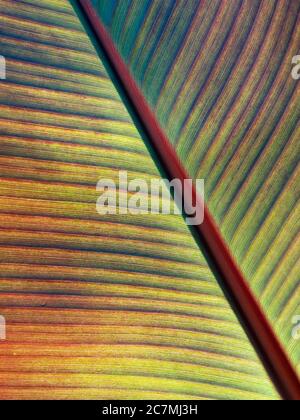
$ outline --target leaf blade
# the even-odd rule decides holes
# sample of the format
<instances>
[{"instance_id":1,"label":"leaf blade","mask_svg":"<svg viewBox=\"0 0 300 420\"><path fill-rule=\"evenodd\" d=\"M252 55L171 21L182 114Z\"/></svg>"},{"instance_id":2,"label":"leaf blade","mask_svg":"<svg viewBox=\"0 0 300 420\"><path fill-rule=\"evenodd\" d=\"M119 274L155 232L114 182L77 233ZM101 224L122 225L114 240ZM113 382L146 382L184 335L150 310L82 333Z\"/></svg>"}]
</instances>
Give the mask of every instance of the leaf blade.
<instances>
[{"instance_id":1,"label":"leaf blade","mask_svg":"<svg viewBox=\"0 0 300 420\"><path fill-rule=\"evenodd\" d=\"M100 217L95 210L96 196L95 185L100 176L116 178L118 168L129 169L131 177L138 173L146 179L160 175L117 92L68 2L42 2L28 1L19 12L19 20L24 16L27 25L29 10L34 21L39 19L38 3L47 10L47 19L58 19L63 31L56 31L52 22L51 46L37 40L36 35L26 31L26 41L18 40L18 48L12 50L11 45L17 41L12 34L4 39L3 50L8 58L8 81L14 90L4 89L3 104L0 110L3 133L1 137L1 177L0 190L2 238L0 268L1 313L7 318L8 340L0 348L3 363L0 367L1 398L27 397L49 398L49 391L56 398L102 398L115 396L197 398L278 398L255 353L181 217L132 217L125 220L120 216ZM86 84L81 87L82 103L72 90L74 81L82 75ZM100 362L107 352L123 352L123 358L115 353L108 365ZM95 101L91 88L100 96L96 103L97 113L89 104ZM157 346L157 360L151 362L152 346ZM80 37L86 47L84 52L76 50ZM113 98L112 109L105 108L108 94ZM71 361L68 354L78 347L78 352ZM87 103L88 115L83 115L82 102ZM159 258L154 258L153 244L157 246ZM195 371L194 366L196 360L204 365ZM92 350L98 354L98 358L86 356ZM17 78L20 68L27 78ZM177 353L166 351L165 346L175 348ZM191 364L185 365L187 354L191 356ZM114 121L106 119L117 110ZM128 234L136 242L124 241ZM138 369L132 359L134 355L139 362ZM236 371L240 372L245 381L241 381ZM178 254L178 240L183 250ZM62 88L67 81L67 92ZM36 30L43 32L41 24Z\"/></svg>"},{"instance_id":2,"label":"leaf blade","mask_svg":"<svg viewBox=\"0 0 300 420\"><path fill-rule=\"evenodd\" d=\"M300 347L292 336L292 319L299 312L298 283L295 273L295 259L299 259L298 224L286 223L285 238L286 248L278 247L279 238L283 238L282 224L291 217L293 211L299 215L298 204L300 190L297 184L298 164L296 139L299 135L299 107L296 99L298 90L290 74L291 68L290 57L296 54L299 43L299 7L293 2L217 2L203 2L191 1L183 7L183 3L164 2L164 6L152 3L152 8L144 13L144 21L137 30L129 52L124 40L127 36L126 21L136 19L142 11L141 3L133 1L130 9L118 1L115 12L125 33L119 38L114 22L103 22L158 120L190 175L205 178L208 196L208 206L245 277L256 296L262 303L265 313L289 355L296 369L299 365ZM182 19L180 27L176 23L180 13L193 15L192 19ZM136 58L139 45L143 45L143 51L138 64ZM294 247L293 258L285 257L285 252L289 253L289 247ZM270 304L270 291L280 302ZM263 258L268 250L273 258ZM156 19L160 20L159 26L152 25ZM167 4L175 6L167 11ZM276 40L280 32L280 44ZM286 273L292 274L286 281ZM268 68L269 59L273 67ZM280 310L285 314L279 318Z\"/></svg>"}]
</instances>

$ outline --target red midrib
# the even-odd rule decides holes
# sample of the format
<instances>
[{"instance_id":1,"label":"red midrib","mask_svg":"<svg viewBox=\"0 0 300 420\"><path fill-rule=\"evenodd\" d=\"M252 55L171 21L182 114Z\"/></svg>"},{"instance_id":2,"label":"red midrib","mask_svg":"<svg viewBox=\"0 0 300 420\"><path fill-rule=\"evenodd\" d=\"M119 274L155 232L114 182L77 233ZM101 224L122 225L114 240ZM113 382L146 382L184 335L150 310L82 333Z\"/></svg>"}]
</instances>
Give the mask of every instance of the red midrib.
<instances>
[{"instance_id":1,"label":"red midrib","mask_svg":"<svg viewBox=\"0 0 300 420\"><path fill-rule=\"evenodd\" d=\"M282 397L287 400L300 400L300 381L285 352L260 306L249 287L242 273L225 242L208 209L205 206L205 216L204 223L195 227L200 240L204 243L222 278L223 286L230 297L238 317L242 320L245 330L253 343L265 367ZM100 45L106 54L112 67L132 105L134 110L147 134L150 142L157 154L161 164L171 179L179 179L183 181L190 178L180 162L176 153L157 120L132 76L126 64L122 59L113 42L92 5L91 0L78 0L87 17ZM194 187L192 192L193 202L200 200Z\"/></svg>"}]
</instances>

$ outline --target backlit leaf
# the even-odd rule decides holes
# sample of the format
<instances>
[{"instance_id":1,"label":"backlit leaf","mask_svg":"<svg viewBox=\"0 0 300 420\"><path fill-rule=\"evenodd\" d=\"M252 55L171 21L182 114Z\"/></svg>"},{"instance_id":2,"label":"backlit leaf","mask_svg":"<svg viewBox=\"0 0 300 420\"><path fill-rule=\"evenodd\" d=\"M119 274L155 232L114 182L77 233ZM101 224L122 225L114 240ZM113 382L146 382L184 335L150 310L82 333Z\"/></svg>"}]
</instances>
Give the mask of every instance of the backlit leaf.
<instances>
[{"instance_id":1,"label":"backlit leaf","mask_svg":"<svg viewBox=\"0 0 300 420\"><path fill-rule=\"evenodd\" d=\"M292 59L299 54L300 36L300 5L298 0L245 0L241 1L211 0L148 1L144 0L115 1L112 6L109 0L92 0L94 5L122 56L189 174L195 178L205 178L208 206L238 264L299 373L300 363L300 343L292 336L293 321L300 313L299 265L300 257L299 237L300 217L299 158L300 154L299 129L300 104L299 99L299 83L292 78Z\"/></svg>"},{"instance_id":2,"label":"backlit leaf","mask_svg":"<svg viewBox=\"0 0 300 420\"><path fill-rule=\"evenodd\" d=\"M1 55L5 56L7 64L7 79L0 82L0 163L0 312L7 321L7 340L0 343L0 399L11 398L180 399L246 399L277 398L277 394L248 339L223 294L210 268L182 218L178 216L100 216L96 211L96 183L101 178L117 179L119 169L128 170L130 178L159 179L160 174L115 87L69 2L65 0L27 0L23 2L0 0ZM154 96L159 90L159 79L155 65L147 77L155 82ZM123 24L112 19L112 13L104 8L103 13L120 32ZM130 47L136 38L124 31L118 35ZM141 6L147 14L156 2L142 2ZM183 22L191 20L194 10L188 9ZM148 32L139 30L140 21L136 28L143 37ZM114 18L123 19L123 12L115 14ZM144 66L146 55L139 63Z\"/></svg>"}]
</instances>

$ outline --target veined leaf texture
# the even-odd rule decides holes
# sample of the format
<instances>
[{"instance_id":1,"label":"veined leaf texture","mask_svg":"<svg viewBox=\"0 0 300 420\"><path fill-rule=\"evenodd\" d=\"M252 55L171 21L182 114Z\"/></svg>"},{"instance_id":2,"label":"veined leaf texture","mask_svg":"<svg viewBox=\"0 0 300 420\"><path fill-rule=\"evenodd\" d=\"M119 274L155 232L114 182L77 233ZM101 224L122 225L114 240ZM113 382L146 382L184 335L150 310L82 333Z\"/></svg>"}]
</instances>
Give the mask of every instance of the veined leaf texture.
<instances>
[{"instance_id":1,"label":"veined leaf texture","mask_svg":"<svg viewBox=\"0 0 300 420\"><path fill-rule=\"evenodd\" d=\"M116 1L110 15L106 11L105 2L91 1L136 81L190 176L205 179L207 204L239 266L299 372L300 345L291 334L291 321L300 311L299 282L299 179L299 84L291 75L293 58L300 47L299 14L300 5L298 1L190 1L141 2L135 1L124 2Z\"/></svg>"},{"instance_id":2,"label":"veined leaf texture","mask_svg":"<svg viewBox=\"0 0 300 420\"><path fill-rule=\"evenodd\" d=\"M99 215L96 211L96 183L101 178L118 179L119 170L127 170L130 177L147 181L163 176L163 171L125 100L104 57L74 8L68 0L0 0L1 54L6 60L6 80L0 80L0 177L0 313L7 321L7 338L0 342L0 399L276 399L280 397L221 287L221 283L182 217L173 215ZM293 317L300 315L299 276L299 84L291 76L293 56L299 53L299 0L293 0L202 0L98 0L91 3L188 173L194 178L205 178L208 207L238 264L295 368L299 374L300 346L293 336Z\"/></svg>"}]
</instances>

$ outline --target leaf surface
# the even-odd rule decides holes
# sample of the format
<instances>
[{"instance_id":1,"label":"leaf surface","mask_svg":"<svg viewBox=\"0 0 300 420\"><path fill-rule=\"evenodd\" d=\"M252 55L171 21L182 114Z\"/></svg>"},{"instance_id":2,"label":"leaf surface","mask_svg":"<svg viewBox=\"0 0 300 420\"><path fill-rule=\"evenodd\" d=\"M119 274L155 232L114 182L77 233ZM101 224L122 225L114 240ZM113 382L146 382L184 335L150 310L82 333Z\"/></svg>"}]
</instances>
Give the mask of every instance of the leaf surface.
<instances>
[{"instance_id":1,"label":"leaf surface","mask_svg":"<svg viewBox=\"0 0 300 420\"><path fill-rule=\"evenodd\" d=\"M148 215L132 216L100 216L96 211L96 183L101 178L117 179L119 169L127 170L131 179L138 177L148 181L161 175L131 117L73 9L68 1L36 0L19 2L0 0L1 53L7 59L7 80L0 82L0 127L0 177L0 311L7 321L7 340L0 343L0 398L61 399L78 398L113 399L270 399L278 397L253 348L223 294L206 260L181 217Z\"/></svg>"},{"instance_id":2,"label":"leaf surface","mask_svg":"<svg viewBox=\"0 0 300 420\"><path fill-rule=\"evenodd\" d=\"M300 258L299 236L300 218L299 157L300 153L299 132L300 105L299 100L299 83L292 78L292 58L299 53L300 37L300 4L296 0L230 1L223 0L151 1L115 1L112 6L108 0L92 1L94 6L171 143L188 173L194 178L205 178L207 205L252 290L261 304L265 313L299 374L300 344L293 336L293 322L300 313L299 264Z\"/></svg>"}]
</instances>

